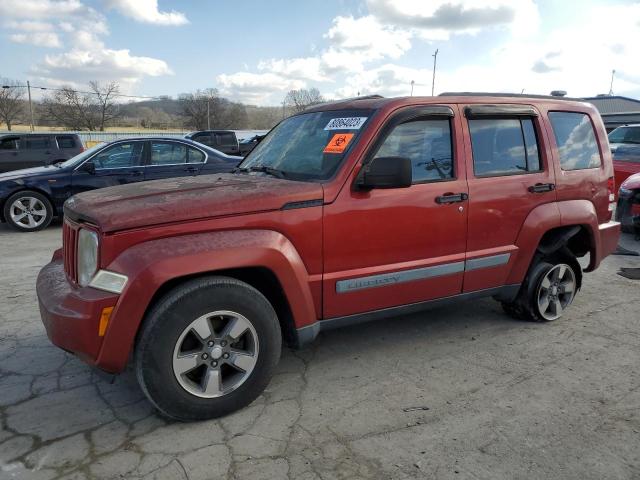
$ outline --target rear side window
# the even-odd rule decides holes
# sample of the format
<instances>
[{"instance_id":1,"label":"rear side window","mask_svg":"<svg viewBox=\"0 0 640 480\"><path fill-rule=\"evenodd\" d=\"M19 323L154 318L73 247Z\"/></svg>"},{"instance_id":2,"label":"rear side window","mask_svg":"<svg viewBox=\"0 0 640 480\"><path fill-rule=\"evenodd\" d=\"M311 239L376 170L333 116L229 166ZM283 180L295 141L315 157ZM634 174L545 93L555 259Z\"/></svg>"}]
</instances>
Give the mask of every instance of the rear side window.
<instances>
[{"instance_id":1,"label":"rear side window","mask_svg":"<svg viewBox=\"0 0 640 480\"><path fill-rule=\"evenodd\" d=\"M203 163L205 160L205 155L200 151L194 148L190 147L188 149L188 163Z\"/></svg>"},{"instance_id":2,"label":"rear side window","mask_svg":"<svg viewBox=\"0 0 640 480\"><path fill-rule=\"evenodd\" d=\"M588 115L583 113L573 112L549 112L549 117L557 144L561 168L564 170L575 170L593 168L598 168L601 164L601 158L592 124Z\"/></svg>"},{"instance_id":3,"label":"rear side window","mask_svg":"<svg viewBox=\"0 0 640 480\"><path fill-rule=\"evenodd\" d=\"M492 119L469 119L469 126L472 145L474 168L475 176L495 176L536 172L541 170L541 165L535 130L532 119L528 118L497 118Z\"/></svg>"},{"instance_id":4,"label":"rear side window","mask_svg":"<svg viewBox=\"0 0 640 480\"><path fill-rule=\"evenodd\" d=\"M18 146L18 139L16 138L6 138L4 139L0 139L0 150L17 150Z\"/></svg>"},{"instance_id":5,"label":"rear side window","mask_svg":"<svg viewBox=\"0 0 640 480\"><path fill-rule=\"evenodd\" d=\"M25 149L29 150L46 149L50 148L50 141L49 137L24 137L22 143Z\"/></svg>"},{"instance_id":6,"label":"rear side window","mask_svg":"<svg viewBox=\"0 0 640 480\"><path fill-rule=\"evenodd\" d=\"M218 133L220 134L216 134L218 144L224 146L234 146L236 143L236 138L234 134L230 133Z\"/></svg>"},{"instance_id":7,"label":"rear side window","mask_svg":"<svg viewBox=\"0 0 640 480\"><path fill-rule=\"evenodd\" d=\"M56 138L58 146L61 149L71 149L76 148L76 144L74 138L69 136L58 136Z\"/></svg>"},{"instance_id":8,"label":"rear side window","mask_svg":"<svg viewBox=\"0 0 640 480\"><path fill-rule=\"evenodd\" d=\"M182 164L187 162L187 146L183 144L178 143L151 142L151 165L169 165Z\"/></svg>"},{"instance_id":9,"label":"rear side window","mask_svg":"<svg viewBox=\"0 0 640 480\"><path fill-rule=\"evenodd\" d=\"M413 183L418 183L432 181L445 180L453 178L452 149L451 134L449 120L433 119L425 119L407 122L396 126L386 138L376 154L376 157L408 157L411 161Z\"/></svg>"}]
</instances>

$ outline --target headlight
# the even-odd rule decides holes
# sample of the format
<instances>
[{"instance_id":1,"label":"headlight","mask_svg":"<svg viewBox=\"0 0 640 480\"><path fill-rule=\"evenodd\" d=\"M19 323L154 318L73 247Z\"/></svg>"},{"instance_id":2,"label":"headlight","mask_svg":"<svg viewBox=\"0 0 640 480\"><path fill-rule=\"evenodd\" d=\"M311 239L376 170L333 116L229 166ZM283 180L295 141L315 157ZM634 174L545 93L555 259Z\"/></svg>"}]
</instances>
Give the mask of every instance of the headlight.
<instances>
[{"instance_id":1,"label":"headlight","mask_svg":"<svg viewBox=\"0 0 640 480\"><path fill-rule=\"evenodd\" d=\"M92 279L98 267L98 237L96 233L85 229L80 229L78 237L77 254L78 282L82 287L87 286Z\"/></svg>"}]
</instances>

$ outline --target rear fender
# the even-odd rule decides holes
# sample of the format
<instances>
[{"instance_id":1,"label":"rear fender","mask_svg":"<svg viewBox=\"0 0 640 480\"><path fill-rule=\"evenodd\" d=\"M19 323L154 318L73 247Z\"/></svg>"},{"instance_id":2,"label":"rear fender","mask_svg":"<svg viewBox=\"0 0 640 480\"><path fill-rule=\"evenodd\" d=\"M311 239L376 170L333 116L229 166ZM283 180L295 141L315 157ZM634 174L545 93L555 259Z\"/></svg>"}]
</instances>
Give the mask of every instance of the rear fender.
<instances>
[{"instance_id":1,"label":"rear fender","mask_svg":"<svg viewBox=\"0 0 640 480\"><path fill-rule=\"evenodd\" d=\"M154 295L164 283L178 278L230 269L257 267L267 268L277 277L285 293L297 328L313 323L317 318L310 287L311 279L299 254L291 242L280 233L268 230L237 230L189 235L147 241L129 248L114 260L106 269L127 275L129 280L116 306L96 363L108 371L120 371L125 368L137 332L147 309Z\"/></svg>"},{"instance_id":2,"label":"rear fender","mask_svg":"<svg viewBox=\"0 0 640 480\"><path fill-rule=\"evenodd\" d=\"M599 250L599 236L594 232L598 232L598 221L595 209L592 203L586 200L570 200L541 205L532 210L526 219L517 237L516 244L519 253L505 284L514 284L522 282L527 272L535 254L539 249L543 236L552 229L564 226L584 226L589 233L590 241L590 265L586 271L590 271L596 268L599 260L596 254ZM568 234L567 240L571 235L572 229L568 229L558 237L558 241L562 241Z\"/></svg>"}]
</instances>

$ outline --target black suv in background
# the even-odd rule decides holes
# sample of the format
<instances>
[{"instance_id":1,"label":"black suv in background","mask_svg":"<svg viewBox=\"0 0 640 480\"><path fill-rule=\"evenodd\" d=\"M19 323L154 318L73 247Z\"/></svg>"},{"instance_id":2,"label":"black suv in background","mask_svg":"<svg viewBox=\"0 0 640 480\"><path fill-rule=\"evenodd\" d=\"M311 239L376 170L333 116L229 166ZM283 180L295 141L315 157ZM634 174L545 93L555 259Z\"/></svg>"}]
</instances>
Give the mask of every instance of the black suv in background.
<instances>
[{"instance_id":1,"label":"black suv in background","mask_svg":"<svg viewBox=\"0 0 640 480\"><path fill-rule=\"evenodd\" d=\"M240 155L240 150L239 143L235 132L230 130L208 130L206 131L200 131L192 132L186 135L185 138L208 146L214 149L229 155Z\"/></svg>"},{"instance_id":2,"label":"black suv in background","mask_svg":"<svg viewBox=\"0 0 640 480\"><path fill-rule=\"evenodd\" d=\"M49 165L63 162L82 152L84 148L79 136L75 134L64 134L6 134L0 135L0 173L15 170Z\"/></svg>"}]
</instances>

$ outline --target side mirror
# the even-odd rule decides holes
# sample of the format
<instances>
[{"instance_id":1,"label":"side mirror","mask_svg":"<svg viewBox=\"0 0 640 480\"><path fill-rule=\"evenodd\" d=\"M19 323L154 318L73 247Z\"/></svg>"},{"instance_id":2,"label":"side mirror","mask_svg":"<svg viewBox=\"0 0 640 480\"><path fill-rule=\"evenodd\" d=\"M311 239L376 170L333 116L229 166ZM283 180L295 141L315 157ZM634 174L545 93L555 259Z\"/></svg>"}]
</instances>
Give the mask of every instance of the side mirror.
<instances>
[{"instance_id":1,"label":"side mirror","mask_svg":"<svg viewBox=\"0 0 640 480\"><path fill-rule=\"evenodd\" d=\"M95 164L94 164L92 160L87 160L82 166L82 170L90 174L95 174L96 170Z\"/></svg>"},{"instance_id":2,"label":"side mirror","mask_svg":"<svg viewBox=\"0 0 640 480\"><path fill-rule=\"evenodd\" d=\"M363 167L359 174L356 182L356 186L361 189L386 188L403 188L410 187L412 183L412 166L410 158L400 157L377 157Z\"/></svg>"}]
</instances>

